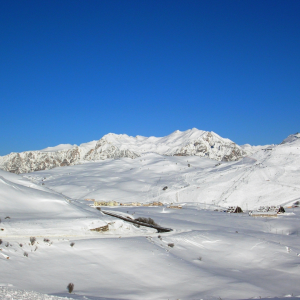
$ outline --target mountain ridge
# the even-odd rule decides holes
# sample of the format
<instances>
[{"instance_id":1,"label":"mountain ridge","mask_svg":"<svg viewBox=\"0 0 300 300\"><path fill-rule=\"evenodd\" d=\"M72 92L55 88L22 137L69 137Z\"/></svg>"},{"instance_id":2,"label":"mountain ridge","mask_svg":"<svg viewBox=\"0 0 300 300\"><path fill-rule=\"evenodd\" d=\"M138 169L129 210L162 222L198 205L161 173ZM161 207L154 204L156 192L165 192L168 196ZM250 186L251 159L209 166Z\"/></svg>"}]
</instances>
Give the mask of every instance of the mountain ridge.
<instances>
[{"instance_id":1,"label":"mountain ridge","mask_svg":"<svg viewBox=\"0 0 300 300\"><path fill-rule=\"evenodd\" d=\"M161 155L180 156L194 156L205 157L219 161L234 161L246 156L248 152L229 139L224 138L213 132L199 130L195 128L185 131L181 131L177 130L170 134L164 137L156 137L152 136L148 137L139 136L133 137L126 134L119 134L110 133L105 135L97 141L93 141L79 145L62 144L54 147L50 147L40 150L17 153L11 153L5 156L0 157L0 169L18 174L50 169L57 167L69 166L89 161L103 160L108 159L116 159L124 157L134 159L148 153L156 153Z\"/></svg>"}]
</instances>

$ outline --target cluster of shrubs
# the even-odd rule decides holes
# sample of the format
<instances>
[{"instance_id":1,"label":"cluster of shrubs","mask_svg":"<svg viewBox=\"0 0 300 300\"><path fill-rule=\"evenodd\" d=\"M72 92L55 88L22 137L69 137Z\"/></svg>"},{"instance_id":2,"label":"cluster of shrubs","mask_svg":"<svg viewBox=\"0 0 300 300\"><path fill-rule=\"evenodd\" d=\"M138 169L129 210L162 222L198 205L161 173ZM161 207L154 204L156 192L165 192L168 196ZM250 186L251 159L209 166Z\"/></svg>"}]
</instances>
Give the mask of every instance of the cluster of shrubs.
<instances>
[{"instance_id":1,"label":"cluster of shrubs","mask_svg":"<svg viewBox=\"0 0 300 300\"><path fill-rule=\"evenodd\" d=\"M152 218L140 217L136 218L135 221L136 221L148 224L150 225L159 226Z\"/></svg>"}]
</instances>

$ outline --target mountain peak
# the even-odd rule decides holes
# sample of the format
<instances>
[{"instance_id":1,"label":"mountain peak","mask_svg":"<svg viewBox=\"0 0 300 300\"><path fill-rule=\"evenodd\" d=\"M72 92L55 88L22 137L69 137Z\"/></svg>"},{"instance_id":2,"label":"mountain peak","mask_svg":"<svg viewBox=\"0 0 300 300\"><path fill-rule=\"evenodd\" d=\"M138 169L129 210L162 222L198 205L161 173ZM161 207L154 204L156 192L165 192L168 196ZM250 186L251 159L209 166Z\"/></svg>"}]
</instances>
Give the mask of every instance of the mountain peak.
<instances>
[{"instance_id":1,"label":"mountain peak","mask_svg":"<svg viewBox=\"0 0 300 300\"><path fill-rule=\"evenodd\" d=\"M110 133L103 136L100 140L82 144L80 146L67 144L62 144L55 147L49 147L39 151L30 151L19 153L12 153L6 156L0 157L0 168L14 173L24 173L72 165L88 161L111 159L126 157L134 159L148 153L156 153L160 155L179 156L195 156L204 157L220 161L230 161L237 160L246 155L244 150L229 139L225 139L213 132L199 130L194 128L184 131L177 130L165 137L147 137L139 136L133 137L126 134L118 134Z\"/></svg>"}]
</instances>

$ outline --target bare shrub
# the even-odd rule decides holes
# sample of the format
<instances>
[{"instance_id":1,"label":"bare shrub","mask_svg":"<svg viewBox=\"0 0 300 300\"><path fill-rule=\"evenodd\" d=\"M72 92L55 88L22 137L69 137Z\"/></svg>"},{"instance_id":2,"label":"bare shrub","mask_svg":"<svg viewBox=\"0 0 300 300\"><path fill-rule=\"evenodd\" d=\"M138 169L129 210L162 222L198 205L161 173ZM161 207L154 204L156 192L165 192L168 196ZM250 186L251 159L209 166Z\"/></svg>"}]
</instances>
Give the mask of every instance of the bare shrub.
<instances>
[{"instance_id":1,"label":"bare shrub","mask_svg":"<svg viewBox=\"0 0 300 300\"><path fill-rule=\"evenodd\" d=\"M19 246L22 247L23 247L23 244L20 243Z\"/></svg>"},{"instance_id":2,"label":"bare shrub","mask_svg":"<svg viewBox=\"0 0 300 300\"><path fill-rule=\"evenodd\" d=\"M10 247L8 246L10 245L8 241L5 245L5 247Z\"/></svg>"},{"instance_id":3,"label":"bare shrub","mask_svg":"<svg viewBox=\"0 0 300 300\"><path fill-rule=\"evenodd\" d=\"M67 287L69 293L72 293L74 288L74 284L73 283L69 283Z\"/></svg>"},{"instance_id":4,"label":"bare shrub","mask_svg":"<svg viewBox=\"0 0 300 300\"><path fill-rule=\"evenodd\" d=\"M22 254L26 257L28 257L28 253L26 252L25 252Z\"/></svg>"},{"instance_id":5,"label":"bare shrub","mask_svg":"<svg viewBox=\"0 0 300 300\"><path fill-rule=\"evenodd\" d=\"M71 245L70 246L72 247L76 244L73 242L69 244Z\"/></svg>"},{"instance_id":6,"label":"bare shrub","mask_svg":"<svg viewBox=\"0 0 300 300\"><path fill-rule=\"evenodd\" d=\"M172 248L174 247L174 243L168 243L168 246Z\"/></svg>"},{"instance_id":7,"label":"bare shrub","mask_svg":"<svg viewBox=\"0 0 300 300\"><path fill-rule=\"evenodd\" d=\"M141 217L139 217L134 220L136 221L149 224L150 225L158 226L158 224L151 218Z\"/></svg>"},{"instance_id":8,"label":"bare shrub","mask_svg":"<svg viewBox=\"0 0 300 300\"><path fill-rule=\"evenodd\" d=\"M0 239L0 246L2 243L2 239Z\"/></svg>"},{"instance_id":9,"label":"bare shrub","mask_svg":"<svg viewBox=\"0 0 300 300\"><path fill-rule=\"evenodd\" d=\"M51 241L49 239L45 238L44 237L44 242L50 243L49 242Z\"/></svg>"},{"instance_id":10,"label":"bare shrub","mask_svg":"<svg viewBox=\"0 0 300 300\"><path fill-rule=\"evenodd\" d=\"M36 238L35 237L30 237L30 242L32 246L35 242L36 240Z\"/></svg>"},{"instance_id":11,"label":"bare shrub","mask_svg":"<svg viewBox=\"0 0 300 300\"><path fill-rule=\"evenodd\" d=\"M10 219L10 217L8 216L6 217L4 218L6 219Z\"/></svg>"}]
</instances>

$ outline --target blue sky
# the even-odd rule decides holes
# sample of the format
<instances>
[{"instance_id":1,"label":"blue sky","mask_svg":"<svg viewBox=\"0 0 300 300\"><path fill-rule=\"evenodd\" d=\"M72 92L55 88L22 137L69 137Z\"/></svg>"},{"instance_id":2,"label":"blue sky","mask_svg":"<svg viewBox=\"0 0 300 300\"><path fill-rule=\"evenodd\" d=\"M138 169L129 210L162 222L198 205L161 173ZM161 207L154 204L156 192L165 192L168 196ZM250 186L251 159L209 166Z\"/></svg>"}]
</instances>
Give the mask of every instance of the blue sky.
<instances>
[{"instance_id":1,"label":"blue sky","mask_svg":"<svg viewBox=\"0 0 300 300\"><path fill-rule=\"evenodd\" d=\"M238 143L263 144L278 143L288 135L300 131L300 1L296 0L207 1L147 0L106 0L73 0L17 1L0 1L0 155L29 150L36 150L64 143L77 144L99 139L108 132L148 136L164 136L178 129L182 131L195 127L204 130L213 131Z\"/></svg>"}]
</instances>

